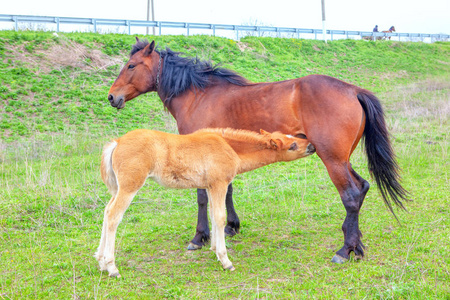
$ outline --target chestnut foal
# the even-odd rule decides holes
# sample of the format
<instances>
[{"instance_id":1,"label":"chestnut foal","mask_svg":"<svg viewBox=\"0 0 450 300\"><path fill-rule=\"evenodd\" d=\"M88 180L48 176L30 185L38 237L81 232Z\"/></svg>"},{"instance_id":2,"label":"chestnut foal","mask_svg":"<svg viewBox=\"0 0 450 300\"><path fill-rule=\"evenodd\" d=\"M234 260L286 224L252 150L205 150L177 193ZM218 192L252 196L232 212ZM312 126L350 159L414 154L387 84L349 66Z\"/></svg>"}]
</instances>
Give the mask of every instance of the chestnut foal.
<instances>
[{"instance_id":1,"label":"chestnut foal","mask_svg":"<svg viewBox=\"0 0 450 300\"><path fill-rule=\"evenodd\" d=\"M95 255L102 271L107 270L110 276L120 277L120 275L115 263L114 251L116 230L133 198L149 177L163 186L171 188L199 188L206 189L210 200L210 214L212 226L211 248L216 254L224 269L235 270L228 257L225 242L224 229L226 221L225 200L228 186L236 175L276 162L294 160L314 153L315 149L307 140L285 135L279 132L269 133L262 130L260 134L251 131L230 129L203 129L187 135L179 135L156 131L141 129L132 131L106 145L103 152L101 163L101 176L112 196L105 209L102 233L99 247Z\"/></svg>"}]
</instances>

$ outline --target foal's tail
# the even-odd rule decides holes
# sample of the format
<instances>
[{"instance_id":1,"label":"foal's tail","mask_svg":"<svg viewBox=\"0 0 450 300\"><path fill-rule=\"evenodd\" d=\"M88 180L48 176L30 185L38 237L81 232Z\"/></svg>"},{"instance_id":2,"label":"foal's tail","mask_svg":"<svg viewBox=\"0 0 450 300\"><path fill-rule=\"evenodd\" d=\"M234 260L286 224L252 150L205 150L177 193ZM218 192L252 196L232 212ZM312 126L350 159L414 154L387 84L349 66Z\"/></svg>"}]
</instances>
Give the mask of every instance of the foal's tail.
<instances>
[{"instance_id":1,"label":"foal's tail","mask_svg":"<svg viewBox=\"0 0 450 300\"><path fill-rule=\"evenodd\" d=\"M383 109L378 98L374 95L365 91L361 91L357 97L362 106L366 116L366 123L364 131L365 148L368 159L368 166L371 173L375 180L384 200L391 212L395 215L391 205L391 201L401 208L406 210L401 200L408 201L408 192L401 186L400 181L399 169L389 138L389 134L385 122Z\"/></svg>"},{"instance_id":2,"label":"foal's tail","mask_svg":"<svg viewBox=\"0 0 450 300\"><path fill-rule=\"evenodd\" d=\"M112 164L112 155L114 151L117 146L117 141L113 141L105 145L103 152L101 160L101 174L103 181L107 187L110 193L114 196L117 194L118 186L117 178L113 169Z\"/></svg>"}]
</instances>

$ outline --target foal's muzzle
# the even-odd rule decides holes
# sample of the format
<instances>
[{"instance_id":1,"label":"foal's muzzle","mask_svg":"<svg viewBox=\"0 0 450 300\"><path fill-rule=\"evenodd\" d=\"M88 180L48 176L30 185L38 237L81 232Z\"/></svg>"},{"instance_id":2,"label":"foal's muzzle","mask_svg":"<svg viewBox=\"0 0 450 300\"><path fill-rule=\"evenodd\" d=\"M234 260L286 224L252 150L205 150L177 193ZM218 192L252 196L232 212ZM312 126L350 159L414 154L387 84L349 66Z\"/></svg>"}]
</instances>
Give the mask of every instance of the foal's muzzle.
<instances>
[{"instance_id":1,"label":"foal's muzzle","mask_svg":"<svg viewBox=\"0 0 450 300\"><path fill-rule=\"evenodd\" d=\"M315 147L311 144L308 144L307 149L307 154L309 155L315 153L316 151Z\"/></svg>"},{"instance_id":2,"label":"foal's muzzle","mask_svg":"<svg viewBox=\"0 0 450 300\"><path fill-rule=\"evenodd\" d=\"M112 95L114 94L109 94L108 97L109 103L110 101L111 106L115 107L118 109L120 109L124 107L125 105L125 98L123 95L117 96Z\"/></svg>"}]
</instances>

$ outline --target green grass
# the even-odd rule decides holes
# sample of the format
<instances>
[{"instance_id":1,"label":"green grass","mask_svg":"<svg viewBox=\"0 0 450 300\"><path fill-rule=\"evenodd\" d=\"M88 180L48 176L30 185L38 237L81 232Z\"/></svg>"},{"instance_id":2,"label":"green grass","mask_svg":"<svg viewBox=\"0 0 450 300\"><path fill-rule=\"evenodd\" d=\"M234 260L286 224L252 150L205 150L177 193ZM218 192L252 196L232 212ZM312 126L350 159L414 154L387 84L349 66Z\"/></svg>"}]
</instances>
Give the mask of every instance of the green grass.
<instances>
[{"instance_id":1,"label":"green grass","mask_svg":"<svg viewBox=\"0 0 450 300\"><path fill-rule=\"evenodd\" d=\"M186 248L195 231L197 211L195 190L166 190L150 182L138 193L119 227L116 242L116 262L123 278L115 279L101 273L93 256L100 238L103 210L110 197L99 175L99 160L103 145L111 138L135 128L149 128L173 132L177 129L173 118L164 111L161 101L152 93L127 103L126 109L118 111L109 106L106 96L135 38L126 35L64 34L57 38L48 33L0 31L0 185L0 299L175 298L359 299L450 299L449 203L449 145L450 43L401 43L390 41L335 41L325 44L320 41L266 38L245 38L240 43L222 38L166 36L156 38L159 45L221 63L254 81L269 81L293 78L314 73L331 75L375 91L383 103L405 186L411 193L413 201L406 204L408 213L396 212L402 224L397 223L384 204L373 182L361 211L360 225L366 250L366 259L339 265L331 264L330 259L343 243L341 225L345 217L345 209L319 158L315 155L292 163L279 163L238 176L234 182L235 205L242 223L241 234L226 240L230 259L236 268L235 272L225 272L208 247L190 253ZM353 168L365 178L370 178L362 150L359 146L352 157Z\"/></svg>"}]
</instances>

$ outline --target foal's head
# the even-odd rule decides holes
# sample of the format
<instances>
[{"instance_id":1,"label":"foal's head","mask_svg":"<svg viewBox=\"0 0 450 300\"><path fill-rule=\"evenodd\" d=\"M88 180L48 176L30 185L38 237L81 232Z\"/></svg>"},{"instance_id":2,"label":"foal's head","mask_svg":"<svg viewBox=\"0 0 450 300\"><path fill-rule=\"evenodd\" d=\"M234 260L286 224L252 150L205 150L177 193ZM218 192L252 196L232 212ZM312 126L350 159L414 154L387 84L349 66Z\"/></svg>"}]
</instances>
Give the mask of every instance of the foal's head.
<instances>
[{"instance_id":1,"label":"foal's head","mask_svg":"<svg viewBox=\"0 0 450 300\"><path fill-rule=\"evenodd\" d=\"M267 146L277 151L279 161L290 161L313 154L315 151L315 147L306 139L298 138L290 135L286 135L280 132L276 132L270 133L261 129L260 132L267 140Z\"/></svg>"},{"instance_id":2,"label":"foal's head","mask_svg":"<svg viewBox=\"0 0 450 300\"><path fill-rule=\"evenodd\" d=\"M130 59L125 65L109 91L108 99L113 107L120 109L124 107L126 102L144 93L152 91L156 91L157 79L157 75L160 71L160 65L159 67L160 58L159 54L155 51L155 42L153 41L149 43L145 41L141 41L136 37L137 42L133 47L131 52Z\"/></svg>"}]
</instances>

